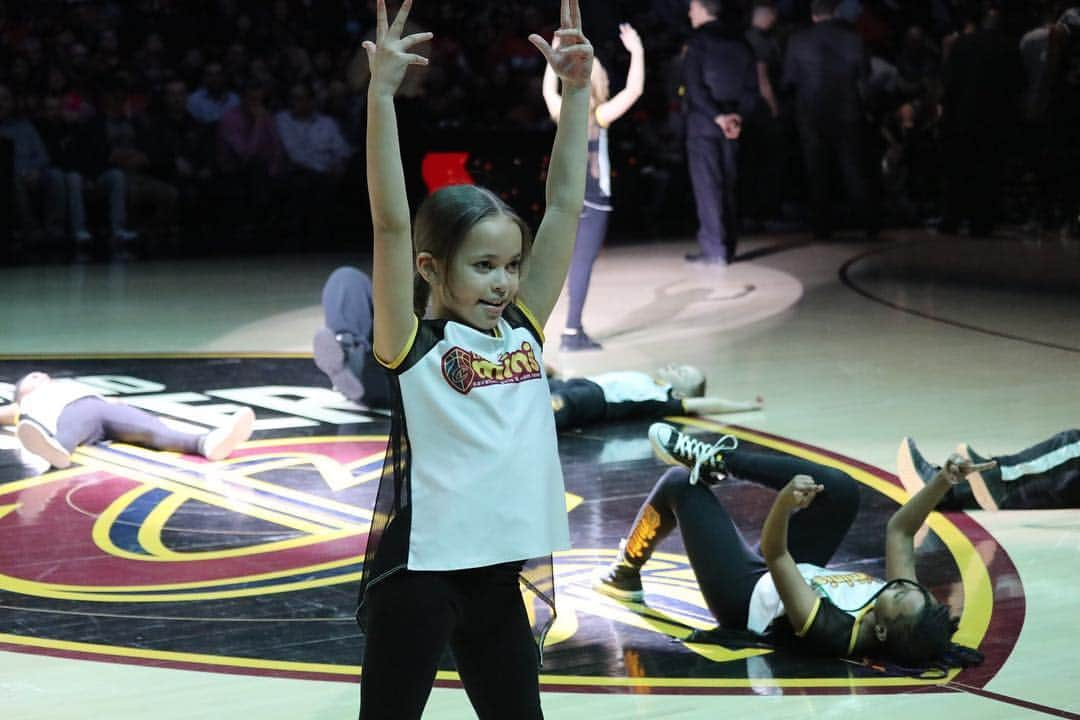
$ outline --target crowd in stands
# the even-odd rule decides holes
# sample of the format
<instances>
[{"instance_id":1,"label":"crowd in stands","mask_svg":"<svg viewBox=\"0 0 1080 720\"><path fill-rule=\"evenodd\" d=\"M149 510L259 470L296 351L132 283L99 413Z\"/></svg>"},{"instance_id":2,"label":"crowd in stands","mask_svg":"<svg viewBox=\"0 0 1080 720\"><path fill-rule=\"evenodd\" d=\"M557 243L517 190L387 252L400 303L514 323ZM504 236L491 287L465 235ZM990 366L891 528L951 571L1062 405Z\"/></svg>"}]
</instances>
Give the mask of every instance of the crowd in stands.
<instances>
[{"instance_id":1,"label":"crowd in stands","mask_svg":"<svg viewBox=\"0 0 1080 720\"><path fill-rule=\"evenodd\" d=\"M367 68L360 42L374 33L374 0L0 0L0 263L29 260L359 247L364 236L363 124ZM936 222L944 232L985 233L1000 219L1075 230L1080 145L1080 28L1070 2L933 0L842 0L835 9L836 20L850 24L866 46L869 70L862 98L869 147L867 175L891 225ZM506 162L525 166L521 198L507 198L529 218L541 198L544 155L526 149L547 144L554 129L540 93L544 59L526 39L529 32L556 27L558 6L529 0L417 2L410 24L433 31L429 67L412 71L398 98L411 196L424 193L419 167L424 148L464 144L483 157L485 141L523 150ZM682 149L679 58L690 29L684 0L607 0L583 3L584 22L613 78L624 77L617 25L628 20L642 34L650 61L644 97L611 137L619 148L615 178L626 212L616 213L616 232L685 233L694 223ZM744 227L796 226L805 219L806 183L796 136L796 110L782 76L788 37L811 22L812 0L726 0L724 13L739 13L764 74L772 80L742 142ZM516 171L485 160L474 174Z\"/></svg>"}]
</instances>

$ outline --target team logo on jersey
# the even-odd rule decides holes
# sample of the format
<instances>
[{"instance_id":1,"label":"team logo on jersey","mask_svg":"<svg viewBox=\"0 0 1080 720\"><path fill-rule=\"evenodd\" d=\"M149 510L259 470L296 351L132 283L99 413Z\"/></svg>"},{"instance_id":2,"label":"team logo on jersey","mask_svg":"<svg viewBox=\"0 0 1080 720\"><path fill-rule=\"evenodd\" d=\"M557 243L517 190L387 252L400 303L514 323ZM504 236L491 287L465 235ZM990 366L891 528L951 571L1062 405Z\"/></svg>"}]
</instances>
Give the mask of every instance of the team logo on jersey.
<instances>
[{"instance_id":1,"label":"team logo on jersey","mask_svg":"<svg viewBox=\"0 0 1080 720\"><path fill-rule=\"evenodd\" d=\"M523 341L519 349L511 352L501 354L497 362L493 362L474 352L455 346L442 356L442 367L444 376L451 387L461 394L467 394L475 388L493 385L518 383L541 378L540 367L531 344L527 341Z\"/></svg>"}]
</instances>

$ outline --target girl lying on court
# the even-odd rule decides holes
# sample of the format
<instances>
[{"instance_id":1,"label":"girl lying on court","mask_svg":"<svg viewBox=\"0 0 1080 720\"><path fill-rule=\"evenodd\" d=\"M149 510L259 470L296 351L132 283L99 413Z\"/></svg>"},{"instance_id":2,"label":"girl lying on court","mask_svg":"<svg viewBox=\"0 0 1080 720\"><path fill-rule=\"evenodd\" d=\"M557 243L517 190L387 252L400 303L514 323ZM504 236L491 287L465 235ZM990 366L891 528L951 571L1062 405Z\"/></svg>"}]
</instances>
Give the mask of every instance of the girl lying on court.
<instances>
[{"instance_id":1,"label":"girl lying on court","mask_svg":"<svg viewBox=\"0 0 1080 720\"><path fill-rule=\"evenodd\" d=\"M240 408L225 426L202 433L191 433L169 427L157 416L117 400L107 400L90 387L71 379L55 379L43 372L31 372L16 382L14 402L0 410L1 424L17 424L16 435L25 450L48 461L53 468L62 469L71 465L71 456L78 446L106 441L118 441L152 449L199 455L214 461L223 459L249 438L253 427L254 414L250 408Z\"/></svg>"},{"instance_id":2,"label":"girl lying on court","mask_svg":"<svg viewBox=\"0 0 1080 720\"><path fill-rule=\"evenodd\" d=\"M886 579L826 567L854 520L859 504L858 483L843 471L791 456L739 449L737 440L729 435L710 445L660 422L650 427L649 436L658 457L675 466L661 477L642 506L615 562L598 581L596 590L622 600L643 601L640 571L660 542L678 525L691 566L710 611L724 630L749 630L757 636L769 635L807 653L843 658L875 657L905 667L978 664L982 659L978 652L951 643L957 622L917 579L913 537L940 498L967 474L989 469L994 463L976 463L954 454L889 520L885 532ZM728 474L775 488L778 492L762 528L759 555L746 544L727 511L699 476L711 481Z\"/></svg>"}]
</instances>

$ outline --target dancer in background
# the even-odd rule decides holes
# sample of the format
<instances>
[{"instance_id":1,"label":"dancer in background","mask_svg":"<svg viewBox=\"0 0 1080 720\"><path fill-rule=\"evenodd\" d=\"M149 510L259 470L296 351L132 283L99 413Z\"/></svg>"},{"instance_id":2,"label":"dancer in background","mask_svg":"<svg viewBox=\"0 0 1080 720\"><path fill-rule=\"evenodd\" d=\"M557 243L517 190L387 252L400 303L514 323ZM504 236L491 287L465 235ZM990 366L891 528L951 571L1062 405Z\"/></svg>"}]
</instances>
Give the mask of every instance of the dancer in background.
<instances>
[{"instance_id":1,"label":"dancer in background","mask_svg":"<svg viewBox=\"0 0 1080 720\"><path fill-rule=\"evenodd\" d=\"M227 425L201 434L180 431L169 427L157 416L122 402L107 400L90 387L70 379L54 379L44 372L31 372L16 382L14 403L0 411L0 422L9 423L18 418L16 436L25 449L49 462L52 467L62 469L71 465L71 456L78 446L106 441L118 441L156 450L172 451L201 456L214 461L224 459L240 444L250 437L255 416L250 408L241 408Z\"/></svg>"},{"instance_id":2,"label":"dancer in background","mask_svg":"<svg viewBox=\"0 0 1080 720\"><path fill-rule=\"evenodd\" d=\"M705 415L758 410L764 406L760 396L753 401L736 401L705 395L706 381L704 374L699 368L690 365L670 364L650 372L619 371L581 377L548 379L557 429L562 430L604 422L617 422L638 419L656 419L670 415Z\"/></svg>"},{"instance_id":3,"label":"dancer in background","mask_svg":"<svg viewBox=\"0 0 1080 720\"><path fill-rule=\"evenodd\" d=\"M991 511L1013 509L1052 509L1080 507L1080 430L1070 429L1056 434L1046 440L1012 454L983 457L964 442L955 451L962 457L974 463L994 462L995 466L986 470L967 474L965 481L955 484L936 506L940 510L982 509ZM901 482L910 494L918 493L940 470L922 456L912 439L905 438L898 449L897 470Z\"/></svg>"},{"instance_id":4,"label":"dancer in background","mask_svg":"<svg viewBox=\"0 0 1080 720\"><path fill-rule=\"evenodd\" d=\"M560 346L563 351L600 349L601 345L589 337L582 327L582 313L589 287L593 266L605 239L610 214L613 209L611 198L611 170L607 129L610 125L625 114L643 93L645 76L644 49L640 38L634 28L624 23L619 26L621 42L630 54L630 63L623 89L611 98L608 73L599 61L594 60L590 81L588 161L585 198L568 276L568 311ZM550 65L544 70L543 95L552 118L558 123L562 103L556 75Z\"/></svg>"},{"instance_id":5,"label":"dancer in background","mask_svg":"<svg viewBox=\"0 0 1080 720\"><path fill-rule=\"evenodd\" d=\"M648 435L659 458L677 467L663 474L642 506L614 562L596 586L600 592L625 600L642 601L645 596L639 572L662 540L678 527L696 579L710 611L725 631L749 630L807 653L835 657L875 657L908 667L979 663L982 657L976 651L951 644L957 622L917 579L913 537L942 496L968 473L990 470L992 462L974 463L954 454L923 488L892 515L884 531L886 578L826 567L856 518L859 502L858 483L844 471L792 456L744 450L731 435L709 443L657 422ZM727 475L760 483L778 491L761 531L760 553L748 546L727 511L707 485Z\"/></svg>"},{"instance_id":6,"label":"dancer in background","mask_svg":"<svg viewBox=\"0 0 1080 720\"><path fill-rule=\"evenodd\" d=\"M694 414L699 415L757 410L762 407L761 397L752 401L735 401L705 395L706 380L703 372L693 365L670 364L650 372L620 371L584 377L557 378L549 368L548 379L557 429L566 429L601 422L613 422L638 418L656 419L668 415ZM324 286L322 300L326 324L316 332L313 342L314 362L327 376L334 388L348 399L374 408L386 408L389 404L387 373L371 356L372 324L372 287L370 278L358 268L344 266L333 271Z\"/></svg>"}]
</instances>

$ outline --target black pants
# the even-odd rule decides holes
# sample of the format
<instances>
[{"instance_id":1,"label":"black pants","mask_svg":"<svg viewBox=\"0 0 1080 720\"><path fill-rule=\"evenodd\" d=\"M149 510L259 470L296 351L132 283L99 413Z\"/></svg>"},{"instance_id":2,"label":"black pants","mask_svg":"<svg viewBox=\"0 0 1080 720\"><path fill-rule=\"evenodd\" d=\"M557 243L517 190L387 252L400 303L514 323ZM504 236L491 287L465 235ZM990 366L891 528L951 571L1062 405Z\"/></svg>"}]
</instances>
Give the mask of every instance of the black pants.
<instances>
[{"instance_id":1,"label":"black pants","mask_svg":"<svg viewBox=\"0 0 1080 720\"><path fill-rule=\"evenodd\" d=\"M699 227L697 238L702 253L710 258L731 260L734 256L737 242L738 223L736 199L738 142L721 136L704 136L690 135L687 139L687 160L697 212Z\"/></svg>"},{"instance_id":2,"label":"black pants","mask_svg":"<svg viewBox=\"0 0 1080 720\"><path fill-rule=\"evenodd\" d=\"M1001 183L1004 171L1004 155L1002 149L1007 140L1007 136L981 133L970 127L954 130L946 136L946 183L943 213L942 230L949 233L955 232L961 220L969 220L971 234L977 236L989 235L995 222L1001 193Z\"/></svg>"},{"instance_id":3,"label":"black pants","mask_svg":"<svg viewBox=\"0 0 1080 720\"><path fill-rule=\"evenodd\" d=\"M605 239L610 212L584 206L580 219L574 248L568 273L567 287L568 291L568 312L565 327L569 329L580 329L582 325L582 313L590 284L592 268L599 254Z\"/></svg>"},{"instance_id":4,"label":"black pants","mask_svg":"<svg viewBox=\"0 0 1080 720\"><path fill-rule=\"evenodd\" d=\"M864 126L859 122L841 123L804 118L797 123L807 176L811 228L815 237L824 238L830 235L835 225L832 216L833 204L838 194L833 191L834 181L838 176L845 189L853 221L869 232L875 232L878 228L873 186L866 172L864 148Z\"/></svg>"},{"instance_id":5,"label":"black pants","mask_svg":"<svg viewBox=\"0 0 1080 720\"><path fill-rule=\"evenodd\" d=\"M1012 455L994 456L999 466L983 474L998 480L1009 481L1002 486L1007 492L999 506L1003 509L1047 509L1080 507L1080 430L1072 429L1057 434L1045 441Z\"/></svg>"},{"instance_id":6,"label":"black pants","mask_svg":"<svg viewBox=\"0 0 1080 720\"><path fill-rule=\"evenodd\" d=\"M742 217L761 221L780 217L782 202L784 198L784 165L787 154L786 147L785 120L763 114L752 118L745 124L740 141L739 175L740 181L738 200Z\"/></svg>"},{"instance_id":7,"label":"black pants","mask_svg":"<svg viewBox=\"0 0 1080 720\"><path fill-rule=\"evenodd\" d=\"M711 613L726 629L746 628L749 605L754 585L767 570L760 553L747 544L727 511L705 484L689 484L689 471L678 467L667 471L656 484L641 510L626 545L626 555L631 564L643 564L658 544L677 526L700 589ZM723 455L729 474L779 490L796 474L807 474L826 487L809 507L796 513L791 519L789 527L789 548L796 561L825 566L850 528L858 509L859 495L857 482L842 471L790 456L736 450Z\"/></svg>"},{"instance_id":8,"label":"black pants","mask_svg":"<svg viewBox=\"0 0 1080 720\"><path fill-rule=\"evenodd\" d=\"M467 694L480 720L536 720L542 718L539 695L538 653L518 583L519 562L461 571L433 572L400 571L371 586L367 593L368 628L362 673L360 719L365 720L407 720L420 718L432 688L441 655L448 642Z\"/></svg>"}]
</instances>

